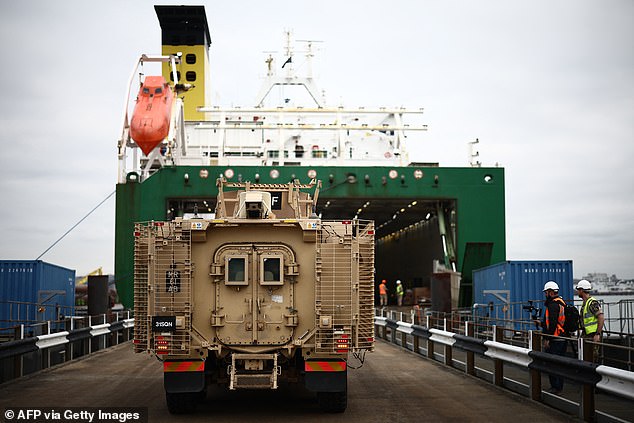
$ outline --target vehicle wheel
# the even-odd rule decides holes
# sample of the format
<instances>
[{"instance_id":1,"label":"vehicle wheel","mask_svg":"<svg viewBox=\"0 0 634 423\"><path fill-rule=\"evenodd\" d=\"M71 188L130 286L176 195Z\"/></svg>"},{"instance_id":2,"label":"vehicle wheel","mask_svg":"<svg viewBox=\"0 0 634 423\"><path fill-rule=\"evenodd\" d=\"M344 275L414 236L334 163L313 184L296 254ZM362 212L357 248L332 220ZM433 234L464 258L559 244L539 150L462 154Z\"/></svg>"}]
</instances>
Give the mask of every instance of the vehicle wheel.
<instances>
[{"instance_id":1,"label":"vehicle wheel","mask_svg":"<svg viewBox=\"0 0 634 423\"><path fill-rule=\"evenodd\" d=\"M335 413L340 413L345 411L347 407L347 390L342 392L318 392L317 395L318 402L321 409L326 412Z\"/></svg>"},{"instance_id":2,"label":"vehicle wheel","mask_svg":"<svg viewBox=\"0 0 634 423\"><path fill-rule=\"evenodd\" d=\"M200 397L200 393L170 393L166 392L166 401L168 409L171 414L185 414L190 413L194 411L196 406L196 400Z\"/></svg>"}]
</instances>

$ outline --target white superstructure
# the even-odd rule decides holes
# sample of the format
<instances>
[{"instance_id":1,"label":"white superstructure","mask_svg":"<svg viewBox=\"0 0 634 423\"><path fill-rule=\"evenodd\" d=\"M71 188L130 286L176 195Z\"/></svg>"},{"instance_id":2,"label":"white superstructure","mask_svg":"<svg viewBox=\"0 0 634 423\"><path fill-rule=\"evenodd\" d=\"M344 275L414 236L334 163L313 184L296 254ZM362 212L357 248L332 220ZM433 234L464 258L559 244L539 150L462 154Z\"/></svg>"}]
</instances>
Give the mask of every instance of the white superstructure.
<instances>
[{"instance_id":1,"label":"white superstructure","mask_svg":"<svg viewBox=\"0 0 634 423\"><path fill-rule=\"evenodd\" d=\"M124 183L127 174L134 171L143 179L161 166L171 165L222 166L226 165L271 166L408 166L409 157L405 143L406 131L424 131L428 126L418 123L409 125L406 121L419 121L423 111L402 108L352 109L342 106L328 107L312 75L312 42L308 41L305 53L305 75L298 75L293 64L297 59L292 49L291 35L288 31L283 65L279 66L271 54L267 60L267 74L253 107L230 107L208 106L197 108L206 117L201 121L184 121L179 108L173 115L170 137L148 156L143 155L129 136L126 108L122 136L119 145L119 180ZM289 88L304 88L313 104L306 107L291 104L283 95ZM282 92L282 105L277 105L272 99ZM163 61L168 61L175 67L179 62L164 56ZM133 154L130 158L126 148L133 148Z\"/></svg>"}]
</instances>

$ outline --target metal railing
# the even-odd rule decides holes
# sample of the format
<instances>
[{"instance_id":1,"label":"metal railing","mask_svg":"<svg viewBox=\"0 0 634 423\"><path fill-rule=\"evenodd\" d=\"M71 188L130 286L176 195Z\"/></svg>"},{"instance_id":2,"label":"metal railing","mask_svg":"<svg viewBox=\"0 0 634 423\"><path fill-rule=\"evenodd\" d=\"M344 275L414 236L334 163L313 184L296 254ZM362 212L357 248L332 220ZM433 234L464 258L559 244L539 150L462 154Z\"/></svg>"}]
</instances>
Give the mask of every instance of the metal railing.
<instances>
[{"instance_id":1,"label":"metal railing","mask_svg":"<svg viewBox=\"0 0 634 423\"><path fill-rule=\"evenodd\" d=\"M415 309L406 312L383 310L377 310L375 318L376 336L451 367L463 370L468 374L550 405L589 421L626 421L630 420L631 402L634 398L634 374L631 370L631 358L618 362L621 368L606 363L610 354L603 353L597 358L593 357L594 343L587 339L568 338L574 352L564 357L541 352L542 333L531 330L518 330L505 322L501 325L489 325L481 320L474 320L472 314L463 311L451 313L426 313L422 315ZM556 395L542 391L542 373L558 375L571 382L565 393ZM630 358L633 350L631 346L612 346L626 352ZM600 401L596 401L595 388L601 393ZM599 345L605 349L606 343Z\"/></svg>"},{"instance_id":2,"label":"metal railing","mask_svg":"<svg viewBox=\"0 0 634 423\"><path fill-rule=\"evenodd\" d=\"M1 330L5 341L0 343L0 383L21 377L92 353L130 340L134 321L129 311L92 316L69 316L59 320L19 325Z\"/></svg>"},{"instance_id":3,"label":"metal railing","mask_svg":"<svg viewBox=\"0 0 634 423\"><path fill-rule=\"evenodd\" d=\"M5 341L12 336L11 331L16 327L22 325L31 325L44 324L49 321L57 322L63 320L65 316L71 316L75 314L74 307L50 302L39 303L18 301L12 301L2 300L0 303L0 316L2 316L0 322L0 342Z\"/></svg>"},{"instance_id":4,"label":"metal railing","mask_svg":"<svg viewBox=\"0 0 634 423\"><path fill-rule=\"evenodd\" d=\"M474 328L474 336L479 339L491 340L493 336L492 327L503 328L504 336L508 343L519 346L528 347L529 343L529 332L537 330L533 319L542 316L536 310L543 309L543 300L529 302L502 304L475 304L472 308L459 309L449 313L432 312L416 306L406 312L390 310L386 309L382 311L383 315L390 313L391 318L410 322L421 325L426 325L427 317L431 316L431 322L439 327L443 325L440 323L447 319L449 328L464 329L465 322L470 322ZM602 342L598 343L588 341L591 347L597 350L597 354L594 358L595 362L619 368L630 371L634 371L634 300L628 299L610 303L600 300L605 319ZM582 360L582 351L576 333L571 338L567 338L569 342L569 349L572 355ZM511 314L509 310L522 310L519 318L508 318Z\"/></svg>"}]
</instances>

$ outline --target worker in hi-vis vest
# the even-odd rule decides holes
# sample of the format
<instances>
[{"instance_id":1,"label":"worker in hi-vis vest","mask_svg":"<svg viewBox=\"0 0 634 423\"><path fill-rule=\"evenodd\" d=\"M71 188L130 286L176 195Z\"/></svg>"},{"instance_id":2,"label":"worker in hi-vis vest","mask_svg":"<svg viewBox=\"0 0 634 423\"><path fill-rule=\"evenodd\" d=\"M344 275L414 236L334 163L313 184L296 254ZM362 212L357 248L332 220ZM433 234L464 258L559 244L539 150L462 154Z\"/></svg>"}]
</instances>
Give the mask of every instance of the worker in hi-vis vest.
<instances>
[{"instance_id":1,"label":"worker in hi-vis vest","mask_svg":"<svg viewBox=\"0 0 634 423\"><path fill-rule=\"evenodd\" d=\"M400 280L397 280L396 283L396 288L397 302L398 306L402 306L402 303L404 292L402 284Z\"/></svg>"},{"instance_id":2,"label":"worker in hi-vis vest","mask_svg":"<svg viewBox=\"0 0 634 423\"><path fill-rule=\"evenodd\" d=\"M581 307L581 323L583 330L581 334L584 338L592 339L593 344L593 362L598 360L599 356L599 350L604 323L604 315L601 309L599 301L591 296L592 284L587 280L583 279L576 284L575 288L579 297L583 299L583 303Z\"/></svg>"}]
</instances>

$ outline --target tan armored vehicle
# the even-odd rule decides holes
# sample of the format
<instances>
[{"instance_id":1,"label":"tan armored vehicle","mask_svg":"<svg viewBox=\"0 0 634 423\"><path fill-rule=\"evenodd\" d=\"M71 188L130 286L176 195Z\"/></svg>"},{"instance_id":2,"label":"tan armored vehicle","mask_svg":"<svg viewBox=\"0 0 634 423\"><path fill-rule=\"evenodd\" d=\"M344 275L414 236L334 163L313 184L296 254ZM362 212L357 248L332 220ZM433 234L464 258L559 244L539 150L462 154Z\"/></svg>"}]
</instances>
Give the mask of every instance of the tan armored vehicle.
<instances>
[{"instance_id":1,"label":"tan armored vehicle","mask_svg":"<svg viewBox=\"0 0 634 423\"><path fill-rule=\"evenodd\" d=\"M301 184L297 181L287 184L230 183L220 179L215 218L211 220L195 219L140 223L135 227L135 352L152 352L163 362L166 397L170 412L179 413L191 410L210 384L220 384L232 389L275 389L282 383L304 383L307 389L316 392L320 406L326 411L343 412L347 404L347 368L350 354L362 361L365 352L373 349L374 337L373 311L374 247L374 224L370 221L322 221L314 214L320 183Z\"/></svg>"}]
</instances>

